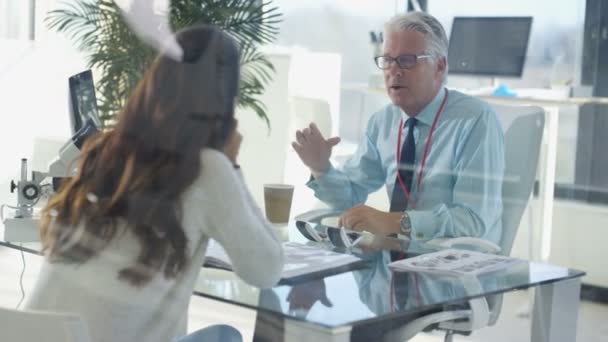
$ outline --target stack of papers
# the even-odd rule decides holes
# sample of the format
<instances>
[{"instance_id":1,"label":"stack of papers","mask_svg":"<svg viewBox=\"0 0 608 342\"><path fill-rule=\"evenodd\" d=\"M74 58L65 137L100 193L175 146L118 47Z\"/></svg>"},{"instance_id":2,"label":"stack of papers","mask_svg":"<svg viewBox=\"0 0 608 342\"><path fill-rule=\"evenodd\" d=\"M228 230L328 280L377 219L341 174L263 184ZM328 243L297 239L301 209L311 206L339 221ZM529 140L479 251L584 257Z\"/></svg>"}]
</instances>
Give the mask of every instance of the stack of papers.
<instances>
[{"instance_id":1,"label":"stack of papers","mask_svg":"<svg viewBox=\"0 0 608 342\"><path fill-rule=\"evenodd\" d=\"M510 267L516 263L522 262L522 260L508 257L463 250L452 249L448 249L442 251L426 254L411 258L401 260L390 263L389 267L397 271L403 271L420 272L460 276L470 275L472 276L503 269Z\"/></svg>"},{"instance_id":2,"label":"stack of papers","mask_svg":"<svg viewBox=\"0 0 608 342\"><path fill-rule=\"evenodd\" d=\"M344 268L351 269L363 263L363 260L353 255L337 253L326 249L292 242L285 242L283 245L285 258L285 262L281 278L283 280L290 280L300 276L323 273L330 271L333 273L338 273ZM205 266L220 268L228 270L232 270L230 259L223 248L216 241L210 240L206 255Z\"/></svg>"}]
</instances>

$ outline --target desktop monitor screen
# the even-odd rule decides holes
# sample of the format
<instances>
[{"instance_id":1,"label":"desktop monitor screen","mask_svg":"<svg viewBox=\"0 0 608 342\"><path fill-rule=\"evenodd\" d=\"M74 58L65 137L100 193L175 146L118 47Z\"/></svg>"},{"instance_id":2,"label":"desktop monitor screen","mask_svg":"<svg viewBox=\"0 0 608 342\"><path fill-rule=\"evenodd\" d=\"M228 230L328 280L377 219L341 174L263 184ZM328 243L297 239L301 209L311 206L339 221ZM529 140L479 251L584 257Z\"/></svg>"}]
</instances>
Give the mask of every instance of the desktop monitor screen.
<instances>
[{"instance_id":1,"label":"desktop monitor screen","mask_svg":"<svg viewBox=\"0 0 608 342\"><path fill-rule=\"evenodd\" d=\"M70 121L72 125L72 134L75 134L83 125L87 119L91 118L96 123L97 127L101 127L98 112L94 84L92 74L90 70L88 70L70 77L69 79L70 99Z\"/></svg>"},{"instance_id":2,"label":"desktop monitor screen","mask_svg":"<svg viewBox=\"0 0 608 342\"><path fill-rule=\"evenodd\" d=\"M532 21L532 17L455 17L453 23L450 38L450 42L448 54L449 74L472 74L476 75L520 77L522 75Z\"/></svg>"}]
</instances>

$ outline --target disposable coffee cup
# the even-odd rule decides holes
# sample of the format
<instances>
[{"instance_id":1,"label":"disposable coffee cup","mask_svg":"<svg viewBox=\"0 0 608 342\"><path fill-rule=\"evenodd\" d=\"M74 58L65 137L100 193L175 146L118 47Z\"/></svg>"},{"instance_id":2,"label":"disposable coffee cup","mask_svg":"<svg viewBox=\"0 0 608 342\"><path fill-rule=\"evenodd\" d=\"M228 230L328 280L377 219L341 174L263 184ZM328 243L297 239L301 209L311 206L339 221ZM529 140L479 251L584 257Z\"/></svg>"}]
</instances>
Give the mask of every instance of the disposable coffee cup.
<instances>
[{"instance_id":1,"label":"disposable coffee cup","mask_svg":"<svg viewBox=\"0 0 608 342\"><path fill-rule=\"evenodd\" d=\"M285 184L264 184L264 191L265 211L267 219L272 223L287 223L289 219L294 187L293 185Z\"/></svg>"}]
</instances>

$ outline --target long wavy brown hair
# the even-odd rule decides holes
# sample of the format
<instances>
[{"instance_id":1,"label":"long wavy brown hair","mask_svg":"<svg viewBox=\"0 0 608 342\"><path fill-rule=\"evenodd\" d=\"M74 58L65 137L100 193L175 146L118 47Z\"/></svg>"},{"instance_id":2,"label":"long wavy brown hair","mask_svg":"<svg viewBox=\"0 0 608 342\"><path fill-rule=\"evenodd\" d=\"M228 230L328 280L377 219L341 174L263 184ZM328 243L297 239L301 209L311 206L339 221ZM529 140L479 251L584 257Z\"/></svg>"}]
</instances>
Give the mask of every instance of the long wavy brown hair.
<instances>
[{"instance_id":1,"label":"long wavy brown hair","mask_svg":"<svg viewBox=\"0 0 608 342\"><path fill-rule=\"evenodd\" d=\"M118 277L136 286L143 286L160 271L167 278L175 278L188 264L188 241L181 223L182 213L180 202L181 196L202 172L200 153L203 148L223 149L230 134L234 129L234 105L237 94L239 74L239 54L235 41L217 28L210 26L197 26L178 32L177 39L184 52L183 61L176 61L160 55L138 84L118 118L114 129L93 136L84 144L78 163L77 174L65 182L43 210L41 225L41 241L49 262L83 263L95 256L118 235L131 230L142 248L132 266L119 271Z\"/></svg>"}]
</instances>

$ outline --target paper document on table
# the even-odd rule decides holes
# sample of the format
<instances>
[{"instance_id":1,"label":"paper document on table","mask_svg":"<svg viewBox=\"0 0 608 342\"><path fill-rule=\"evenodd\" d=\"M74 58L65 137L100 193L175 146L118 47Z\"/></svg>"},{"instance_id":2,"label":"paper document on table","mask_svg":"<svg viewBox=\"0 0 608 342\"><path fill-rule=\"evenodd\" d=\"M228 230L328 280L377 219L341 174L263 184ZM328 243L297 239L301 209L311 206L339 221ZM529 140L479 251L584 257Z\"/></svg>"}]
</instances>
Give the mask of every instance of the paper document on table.
<instances>
[{"instance_id":1,"label":"paper document on table","mask_svg":"<svg viewBox=\"0 0 608 342\"><path fill-rule=\"evenodd\" d=\"M281 279L286 280L315 273L336 271L344 267L355 267L364 261L354 255L338 253L318 247L305 245L293 242L285 242L283 245L285 260L284 267L282 272ZM205 266L214 267L230 270L232 270L230 259L223 248L215 241L211 240L208 246L205 261Z\"/></svg>"},{"instance_id":2,"label":"paper document on table","mask_svg":"<svg viewBox=\"0 0 608 342\"><path fill-rule=\"evenodd\" d=\"M459 276L464 275L477 275L507 268L517 263L522 262L522 260L498 255L462 250L452 249L445 250L421 255L415 257L401 260L390 263L388 266L394 270L442 274Z\"/></svg>"}]
</instances>

